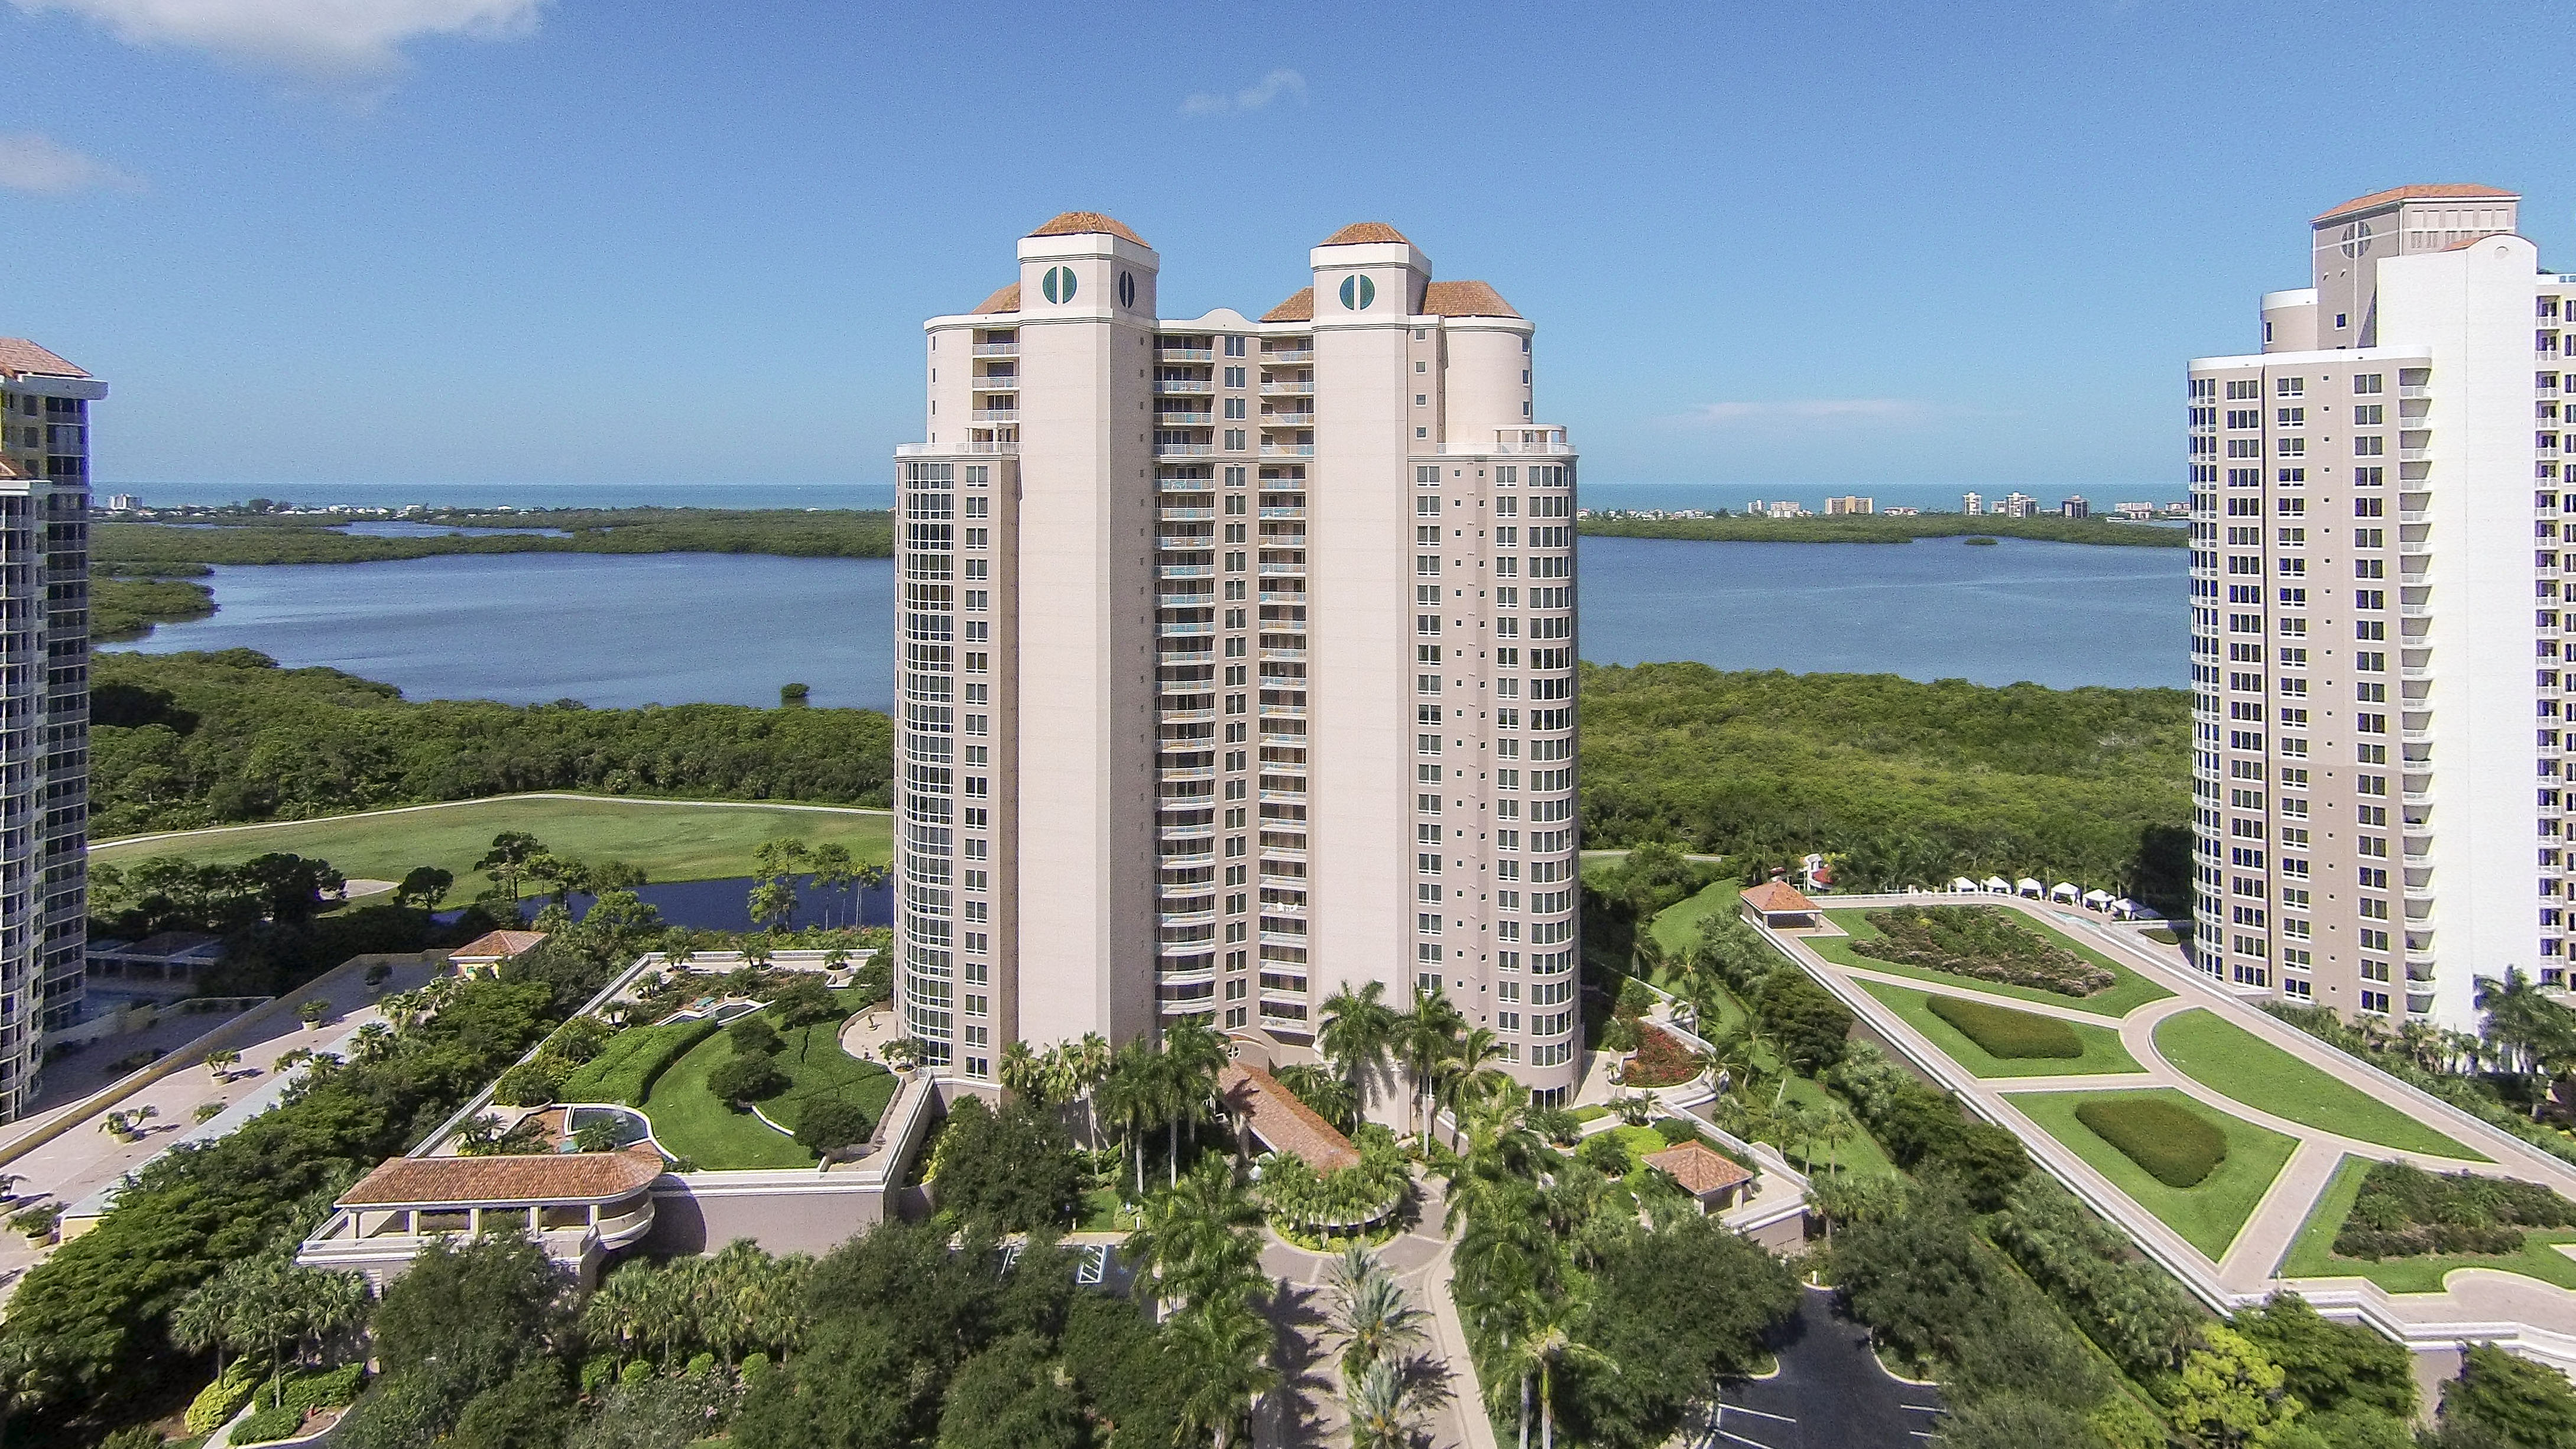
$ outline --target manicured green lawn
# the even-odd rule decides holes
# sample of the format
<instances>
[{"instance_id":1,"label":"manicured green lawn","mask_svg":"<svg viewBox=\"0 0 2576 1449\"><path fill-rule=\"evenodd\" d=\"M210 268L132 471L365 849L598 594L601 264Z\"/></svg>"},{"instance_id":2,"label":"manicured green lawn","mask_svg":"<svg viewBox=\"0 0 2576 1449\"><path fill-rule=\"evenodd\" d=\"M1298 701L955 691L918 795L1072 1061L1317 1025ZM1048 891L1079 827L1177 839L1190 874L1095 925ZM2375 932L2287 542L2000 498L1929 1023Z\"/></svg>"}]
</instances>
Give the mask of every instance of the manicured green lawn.
<instances>
[{"instance_id":1,"label":"manicured green lawn","mask_svg":"<svg viewBox=\"0 0 2576 1449\"><path fill-rule=\"evenodd\" d=\"M711 879L751 874L754 847L772 837L789 836L814 845L838 841L864 862L888 859L890 826L886 815L590 798L562 800L505 797L414 811L333 817L282 825L201 832L148 844L95 846L92 856L121 865L169 855L198 863L237 863L270 851L324 858L349 877L398 880L413 867L427 865L449 870L457 880L453 901L469 900L485 884L472 868L503 830L532 833L556 853L588 861L622 860L640 867L653 882Z\"/></svg>"},{"instance_id":2,"label":"manicured green lawn","mask_svg":"<svg viewBox=\"0 0 2576 1449\"><path fill-rule=\"evenodd\" d=\"M2143 1070L2122 1047L2115 1029L2068 1023L2084 1047L2083 1055L2073 1058L1997 1058L1930 1010L1927 992L1866 980L1857 984L1896 1012L1974 1076L1985 1078L2127 1073Z\"/></svg>"},{"instance_id":3,"label":"manicured green lawn","mask_svg":"<svg viewBox=\"0 0 2576 1449\"><path fill-rule=\"evenodd\" d=\"M1830 1164L1838 1166L1842 1174L1860 1176L1895 1175L1898 1169L1885 1151L1855 1119L1851 1132L1829 1149L1818 1143L1810 1157L1784 1148L1784 1154L1811 1176L1825 1175ZM1813 1109L1831 1099L1831 1094L1816 1081L1803 1077L1792 1077L1785 1100Z\"/></svg>"},{"instance_id":4,"label":"manicured green lawn","mask_svg":"<svg viewBox=\"0 0 2576 1449\"><path fill-rule=\"evenodd\" d=\"M2444 1276L2459 1268L2484 1268L2525 1275L2568 1289L2576 1289L2576 1263L2554 1245L2576 1242L2576 1229L2529 1231L2522 1253L2504 1256L2436 1255L2368 1261L2336 1257L2331 1248L2358 1196L2372 1161L2346 1154L2325 1191L2319 1197L2276 1273L2287 1278L2363 1277L2392 1292L2441 1292Z\"/></svg>"},{"instance_id":5,"label":"manicured green lawn","mask_svg":"<svg viewBox=\"0 0 2576 1449\"><path fill-rule=\"evenodd\" d=\"M2155 1029L2156 1048L2182 1073L2236 1100L2300 1124L2389 1147L2482 1162L2488 1159L2395 1106L2372 1096L2299 1059L2206 1009L2174 1015Z\"/></svg>"},{"instance_id":6,"label":"manicured green lawn","mask_svg":"<svg viewBox=\"0 0 2576 1449\"><path fill-rule=\"evenodd\" d=\"M1742 884L1733 880L1721 880L1655 916L1648 929L1669 957L1682 960L1698 942L1701 922L1712 913L1732 914L1738 910Z\"/></svg>"},{"instance_id":7,"label":"manicured green lawn","mask_svg":"<svg viewBox=\"0 0 2576 1449\"><path fill-rule=\"evenodd\" d=\"M1810 936L1801 938L1827 960L1849 967L1950 984L1988 994L2064 1006L2116 1019L2143 1004L2170 997L2173 993L2106 956L2031 917L2016 915L2017 921L2113 972L2116 983L2106 990L2090 997L2075 997L2033 988L2008 985L1926 968L1876 960L1851 950L1851 941L1876 938L1880 933L1866 921L1862 910L1828 910L1825 917L1848 933L1850 937Z\"/></svg>"},{"instance_id":8,"label":"manicured green lawn","mask_svg":"<svg viewBox=\"0 0 2576 1449\"><path fill-rule=\"evenodd\" d=\"M2213 1261L2219 1260L2295 1149L2295 1139L2206 1107L2173 1088L2161 1088L2135 1093L2064 1092L2013 1095L2010 1102ZM2076 1119L2075 1109L2088 1099L2150 1095L2166 1099L2216 1126L2228 1139L2228 1158L2198 1185L2188 1189L2170 1188Z\"/></svg>"},{"instance_id":9,"label":"manicured green lawn","mask_svg":"<svg viewBox=\"0 0 2576 1449\"><path fill-rule=\"evenodd\" d=\"M701 1171L811 1167L815 1155L747 1112L737 1113L706 1089L707 1076L734 1055L730 1040L720 1032L698 1045L662 1074L644 1105L658 1142L672 1154L692 1160ZM797 1125L803 1102L822 1095L850 1095L875 1119L880 1118L896 1093L898 1082L885 1068L850 1057L838 1045L839 1022L828 1022L782 1034L786 1046L776 1060L792 1080L788 1089L760 1104L764 1113L790 1130Z\"/></svg>"}]
</instances>

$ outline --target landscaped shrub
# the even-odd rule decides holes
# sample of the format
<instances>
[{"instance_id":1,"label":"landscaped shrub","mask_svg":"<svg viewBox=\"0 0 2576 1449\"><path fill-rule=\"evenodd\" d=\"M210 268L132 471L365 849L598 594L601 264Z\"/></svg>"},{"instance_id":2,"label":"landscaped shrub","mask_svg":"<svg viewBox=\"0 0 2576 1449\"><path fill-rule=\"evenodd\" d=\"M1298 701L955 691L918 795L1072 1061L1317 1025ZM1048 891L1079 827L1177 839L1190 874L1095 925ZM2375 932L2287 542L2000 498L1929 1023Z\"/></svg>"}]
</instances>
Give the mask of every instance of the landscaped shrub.
<instances>
[{"instance_id":1,"label":"landscaped shrub","mask_svg":"<svg viewBox=\"0 0 2576 1449\"><path fill-rule=\"evenodd\" d=\"M557 1100L580 1102L615 1102L640 1108L662 1072L718 1029L711 1018L633 1028L618 1034L593 1058L576 1069L561 1085Z\"/></svg>"},{"instance_id":2,"label":"landscaped shrub","mask_svg":"<svg viewBox=\"0 0 2576 1449\"><path fill-rule=\"evenodd\" d=\"M224 1371L196 1395L186 1411L185 1424L189 1434L200 1436L211 1434L244 1406L260 1386L261 1375L246 1357L236 1357L226 1366Z\"/></svg>"},{"instance_id":3,"label":"landscaped shrub","mask_svg":"<svg viewBox=\"0 0 2576 1449\"><path fill-rule=\"evenodd\" d=\"M794 1141L819 1154L836 1151L867 1140L875 1125L866 1108L847 1097L832 1095L809 1099L801 1105Z\"/></svg>"},{"instance_id":4,"label":"landscaped shrub","mask_svg":"<svg viewBox=\"0 0 2576 1449\"><path fill-rule=\"evenodd\" d=\"M2437 1175L2405 1163L2383 1162L2370 1169L2352 1210L2334 1241L2334 1252L2343 1257L2373 1260L2434 1254L2508 1255L2523 1250L2526 1228L2576 1227L2576 1206L2544 1186L2464 1173Z\"/></svg>"},{"instance_id":5,"label":"landscaped shrub","mask_svg":"<svg viewBox=\"0 0 2576 1449\"><path fill-rule=\"evenodd\" d=\"M259 1410L245 1418L232 1436L231 1442L237 1444L263 1443L293 1437L301 1432L305 1416L304 1409L286 1405L278 1405Z\"/></svg>"},{"instance_id":6,"label":"landscaped shrub","mask_svg":"<svg viewBox=\"0 0 2576 1449\"><path fill-rule=\"evenodd\" d=\"M776 1094L788 1085L789 1079L773 1058L767 1055L754 1054L734 1057L711 1070L706 1079L707 1090L725 1102L741 1102L762 1099Z\"/></svg>"},{"instance_id":7,"label":"landscaped shrub","mask_svg":"<svg viewBox=\"0 0 2576 1449\"><path fill-rule=\"evenodd\" d=\"M287 1405L299 1409L328 1408L354 1402L365 1376L364 1365L351 1363L331 1369L295 1375L285 1382L280 1400Z\"/></svg>"},{"instance_id":8,"label":"landscaped shrub","mask_svg":"<svg viewBox=\"0 0 2576 1449\"><path fill-rule=\"evenodd\" d=\"M1626 1085L1641 1087L1665 1087L1688 1081L1700 1072L1700 1065L1693 1053L1671 1034L1651 1024L1639 1023L1639 1042L1634 1058L1625 1069L1624 1080Z\"/></svg>"},{"instance_id":9,"label":"landscaped shrub","mask_svg":"<svg viewBox=\"0 0 2576 1449\"><path fill-rule=\"evenodd\" d=\"M1927 999L1931 1013L1963 1034L1993 1057L2010 1060L2081 1057L2084 1046L2071 1025L2054 1018L1956 997L1933 994Z\"/></svg>"},{"instance_id":10,"label":"landscaped shrub","mask_svg":"<svg viewBox=\"0 0 2576 1449\"><path fill-rule=\"evenodd\" d=\"M573 1065L558 1057L541 1054L531 1060L514 1066L502 1075L495 1086L494 1100L503 1105L529 1107L546 1105L555 1101L563 1083L573 1071Z\"/></svg>"},{"instance_id":11,"label":"landscaped shrub","mask_svg":"<svg viewBox=\"0 0 2576 1449\"><path fill-rule=\"evenodd\" d=\"M2033 930L2000 908L1946 906L1868 911L1864 919L1881 934L1875 938L1853 938L1850 949L1864 957L2078 997L2093 995L2114 985L2117 977L2107 968Z\"/></svg>"},{"instance_id":12,"label":"landscaped shrub","mask_svg":"<svg viewBox=\"0 0 2576 1449\"><path fill-rule=\"evenodd\" d=\"M2118 1096L2080 1103L2075 1112L2078 1120L2164 1184L2179 1189L2197 1186L2228 1157L2225 1135L2204 1117L2172 1101L2155 1097Z\"/></svg>"}]
</instances>

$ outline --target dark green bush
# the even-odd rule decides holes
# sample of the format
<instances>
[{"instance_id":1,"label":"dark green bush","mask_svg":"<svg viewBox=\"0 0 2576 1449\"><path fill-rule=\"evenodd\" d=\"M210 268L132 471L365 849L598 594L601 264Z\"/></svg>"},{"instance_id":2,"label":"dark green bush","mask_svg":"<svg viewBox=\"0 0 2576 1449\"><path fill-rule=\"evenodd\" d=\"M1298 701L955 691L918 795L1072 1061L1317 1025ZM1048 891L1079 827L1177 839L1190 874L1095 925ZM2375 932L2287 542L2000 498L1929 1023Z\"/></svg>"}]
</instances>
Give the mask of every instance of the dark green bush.
<instances>
[{"instance_id":1,"label":"dark green bush","mask_svg":"<svg viewBox=\"0 0 2576 1449\"><path fill-rule=\"evenodd\" d=\"M231 1442L238 1444L261 1443L293 1437L301 1431L305 1415L304 1409L290 1405L277 1405L255 1411L244 1419L231 1437Z\"/></svg>"},{"instance_id":2,"label":"dark green bush","mask_svg":"<svg viewBox=\"0 0 2576 1449\"><path fill-rule=\"evenodd\" d=\"M2083 1044L2071 1025L2057 1019L1962 998L1935 994L1929 997L1930 1012L1966 1036L1979 1047L1996 1058L2010 1060L2053 1058L2073 1059L2082 1056Z\"/></svg>"},{"instance_id":3,"label":"dark green bush","mask_svg":"<svg viewBox=\"0 0 2576 1449\"><path fill-rule=\"evenodd\" d=\"M2118 1095L2082 1103L2076 1110L2077 1120L2166 1185L2180 1189L2197 1186L2228 1157L2225 1135L2203 1116L2171 1100L2148 1096Z\"/></svg>"},{"instance_id":4,"label":"dark green bush","mask_svg":"<svg viewBox=\"0 0 2576 1449\"><path fill-rule=\"evenodd\" d=\"M562 1083L556 1099L573 1102L613 1102L641 1108L662 1072L718 1029L711 1019L637 1027L614 1036L591 1060L581 1065Z\"/></svg>"},{"instance_id":5,"label":"dark green bush","mask_svg":"<svg viewBox=\"0 0 2576 1449\"><path fill-rule=\"evenodd\" d=\"M735 1057L709 1071L706 1081L708 1091L720 1099L729 1102L754 1101L774 1095L788 1085L789 1078L770 1056L755 1054Z\"/></svg>"}]
</instances>

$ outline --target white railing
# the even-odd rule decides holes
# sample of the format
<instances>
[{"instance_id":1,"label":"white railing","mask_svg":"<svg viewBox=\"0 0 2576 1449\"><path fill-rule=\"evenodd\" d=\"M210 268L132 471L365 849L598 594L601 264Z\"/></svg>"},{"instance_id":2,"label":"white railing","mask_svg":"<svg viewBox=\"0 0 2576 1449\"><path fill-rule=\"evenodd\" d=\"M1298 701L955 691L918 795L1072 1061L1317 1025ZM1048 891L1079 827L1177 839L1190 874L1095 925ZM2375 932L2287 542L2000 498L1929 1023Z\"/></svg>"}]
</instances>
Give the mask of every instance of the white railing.
<instances>
[{"instance_id":1,"label":"white railing","mask_svg":"<svg viewBox=\"0 0 2576 1449\"><path fill-rule=\"evenodd\" d=\"M999 343L975 343L972 348L972 355L978 357L1015 357L1020 353L1017 342Z\"/></svg>"}]
</instances>

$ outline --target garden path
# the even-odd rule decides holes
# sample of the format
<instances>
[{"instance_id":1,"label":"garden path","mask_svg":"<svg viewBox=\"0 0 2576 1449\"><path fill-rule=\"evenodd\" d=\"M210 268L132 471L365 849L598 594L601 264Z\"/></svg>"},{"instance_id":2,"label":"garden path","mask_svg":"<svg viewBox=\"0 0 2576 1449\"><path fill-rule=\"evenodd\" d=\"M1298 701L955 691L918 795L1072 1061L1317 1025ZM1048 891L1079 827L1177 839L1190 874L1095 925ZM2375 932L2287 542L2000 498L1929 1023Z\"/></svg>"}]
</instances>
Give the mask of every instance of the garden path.
<instances>
[{"instance_id":1,"label":"garden path","mask_svg":"<svg viewBox=\"0 0 2576 1449\"><path fill-rule=\"evenodd\" d=\"M1974 987L1846 966L1825 958L1797 935L1764 929L1764 934L1882 1036L1984 1118L2014 1131L2039 1164L2124 1231L2203 1299L2226 1309L2253 1304L2280 1288L2294 1288L2331 1315L2362 1319L2410 1346L2496 1338L2563 1369L2576 1369L2576 1293L2511 1273L2482 1269L2454 1270L2440 1294L2393 1294L2356 1278L2286 1280L2273 1276L2343 1155L2406 1160L2441 1171L2467 1171L2539 1182L2576 1197L2576 1167L2280 1021L2182 963L2179 952L2079 909L2016 897L1932 895L1832 897L1835 909L1928 904L1968 904L2009 908L2087 945L2177 994L2135 1008L2117 1022L2123 1045L2144 1068L2138 1073L2047 1078L1982 1079L1973 1075L1859 983L1880 980L1915 990L1971 997L2062 1019L2102 1025L2100 1014L1981 992ZM2111 1090L2174 1087L2210 1107L2291 1137L2299 1146L2216 1263L2018 1109L2014 1096L2040 1091ZM2390 1148L2295 1122L2206 1087L2170 1063L2153 1040L2158 1024L2193 1009L2205 1009L2292 1057L2492 1159L2481 1164Z\"/></svg>"}]
</instances>

